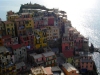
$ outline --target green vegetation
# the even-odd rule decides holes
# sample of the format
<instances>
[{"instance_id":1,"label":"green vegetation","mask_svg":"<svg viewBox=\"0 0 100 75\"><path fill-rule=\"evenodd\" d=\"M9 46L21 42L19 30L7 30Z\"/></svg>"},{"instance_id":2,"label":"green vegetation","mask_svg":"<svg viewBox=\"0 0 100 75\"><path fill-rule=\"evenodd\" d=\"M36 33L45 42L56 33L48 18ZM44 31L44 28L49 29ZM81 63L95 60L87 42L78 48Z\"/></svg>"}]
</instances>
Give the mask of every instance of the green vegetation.
<instances>
[{"instance_id":1,"label":"green vegetation","mask_svg":"<svg viewBox=\"0 0 100 75\"><path fill-rule=\"evenodd\" d=\"M20 13L22 13L22 9L24 8L29 9L38 9L49 10L49 9L44 6L34 3L36 4L34 4L28 3L30 4L26 3L28 4L21 5L19 12Z\"/></svg>"}]
</instances>

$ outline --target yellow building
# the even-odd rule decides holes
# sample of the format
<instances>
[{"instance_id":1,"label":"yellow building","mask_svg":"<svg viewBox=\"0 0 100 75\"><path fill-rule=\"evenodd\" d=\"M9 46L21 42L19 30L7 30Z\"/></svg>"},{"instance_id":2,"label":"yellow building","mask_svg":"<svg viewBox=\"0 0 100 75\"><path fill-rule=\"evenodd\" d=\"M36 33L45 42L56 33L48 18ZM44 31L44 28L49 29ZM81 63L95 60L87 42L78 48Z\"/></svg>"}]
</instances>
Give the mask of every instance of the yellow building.
<instances>
[{"instance_id":1,"label":"yellow building","mask_svg":"<svg viewBox=\"0 0 100 75\"><path fill-rule=\"evenodd\" d=\"M5 34L5 26L3 22L4 21L0 21L0 36L4 36Z\"/></svg>"},{"instance_id":2,"label":"yellow building","mask_svg":"<svg viewBox=\"0 0 100 75\"><path fill-rule=\"evenodd\" d=\"M25 22L25 26L26 34L28 35L33 34L34 24L34 22L32 18L24 18Z\"/></svg>"},{"instance_id":3,"label":"yellow building","mask_svg":"<svg viewBox=\"0 0 100 75\"><path fill-rule=\"evenodd\" d=\"M30 27L34 28L34 22L32 18L23 18L27 21L26 22L25 28L30 28Z\"/></svg>"},{"instance_id":4,"label":"yellow building","mask_svg":"<svg viewBox=\"0 0 100 75\"><path fill-rule=\"evenodd\" d=\"M7 13L7 21L13 21L18 18L19 18L19 15L14 13L15 12L9 11Z\"/></svg>"},{"instance_id":5,"label":"yellow building","mask_svg":"<svg viewBox=\"0 0 100 75\"><path fill-rule=\"evenodd\" d=\"M14 22L6 21L4 21L5 27L6 35L11 35L13 38L15 35L15 31Z\"/></svg>"},{"instance_id":6,"label":"yellow building","mask_svg":"<svg viewBox=\"0 0 100 75\"><path fill-rule=\"evenodd\" d=\"M47 47L47 43L46 30L42 29L43 30L37 29L34 31L34 41L35 49L37 49Z\"/></svg>"}]
</instances>

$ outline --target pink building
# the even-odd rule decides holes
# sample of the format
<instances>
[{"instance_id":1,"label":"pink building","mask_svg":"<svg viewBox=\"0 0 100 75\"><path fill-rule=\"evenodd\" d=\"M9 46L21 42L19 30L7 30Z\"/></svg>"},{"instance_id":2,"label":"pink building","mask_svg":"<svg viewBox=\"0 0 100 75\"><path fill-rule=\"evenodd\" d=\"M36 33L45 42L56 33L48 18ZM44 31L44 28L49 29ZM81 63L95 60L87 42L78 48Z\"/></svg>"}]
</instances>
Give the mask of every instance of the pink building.
<instances>
[{"instance_id":1,"label":"pink building","mask_svg":"<svg viewBox=\"0 0 100 75\"><path fill-rule=\"evenodd\" d=\"M77 38L74 39L74 46L78 48L76 49L82 49L83 45L83 41L84 37L83 36L79 34L77 37Z\"/></svg>"},{"instance_id":2,"label":"pink building","mask_svg":"<svg viewBox=\"0 0 100 75\"><path fill-rule=\"evenodd\" d=\"M53 26L54 24L54 17L48 17L48 24L49 26Z\"/></svg>"},{"instance_id":3,"label":"pink building","mask_svg":"<svg viewBox=\"0 0 100 75\"><path fill-rule=\"evenodd\" d=\"M92 71L93 69L93 63L92 56L88 54L84 55L81 55L80 63L80 67L81 71L85 71L83 70L88 71L86 70Z\"/></svg>"}]
</instances>

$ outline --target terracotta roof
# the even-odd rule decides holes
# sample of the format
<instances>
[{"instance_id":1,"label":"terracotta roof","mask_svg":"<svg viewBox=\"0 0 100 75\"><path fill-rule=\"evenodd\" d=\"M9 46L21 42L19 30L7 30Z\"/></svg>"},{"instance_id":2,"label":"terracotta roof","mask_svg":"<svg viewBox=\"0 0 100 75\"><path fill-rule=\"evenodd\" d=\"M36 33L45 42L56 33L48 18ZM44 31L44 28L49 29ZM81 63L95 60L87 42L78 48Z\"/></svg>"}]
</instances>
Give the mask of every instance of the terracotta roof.
<instances>
[{"instance_id":1,"label":"terracotta roof","mask_svg":"<svg viewBox=\"0 0 100 75\"><path fill-rule=\"evenodd\" d=\"M51 72L51 67L47 67L43 69L46 71L47 75L53 75L52 70Z\"/></svg>"},{"instance_id":2,"label":"terracotta roof","mask_svg":"<svg viewBox=\"0 0 100 75\"><path fill-rule=\"evenodd\" d=\"M16 49L21 48L23 46L20 44L15 44L17 45L13 45L11 46L13 50Z\"/></svg>"}]
</instances>

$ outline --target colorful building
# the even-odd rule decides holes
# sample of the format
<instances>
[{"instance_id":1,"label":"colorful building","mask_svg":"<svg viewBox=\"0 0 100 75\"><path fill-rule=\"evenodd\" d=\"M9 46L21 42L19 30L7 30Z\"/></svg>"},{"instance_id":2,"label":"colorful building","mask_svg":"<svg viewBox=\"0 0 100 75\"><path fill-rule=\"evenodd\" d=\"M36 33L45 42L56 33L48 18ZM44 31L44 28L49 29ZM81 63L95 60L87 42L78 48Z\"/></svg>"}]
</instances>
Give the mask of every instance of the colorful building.
<instances>
[{"instance_id":1,"label":"colorful building","mask_svg":"<svg viewBox=\"0 0 100 75\"><path fill-rule=\"evenodd\" d=\"M8 21L4 21L5 28L6 34L7 35L12 35L10 36L15 37L16 36L15 33L15 27L14 22Z\"/></svg>"},{"instance_id":2,"label":"colorful building","mask_svg":"<svg viewBox=\"0 0 100 75\"><path fill-rule=\"evenodd\" d=\"M20 13L20 17L23 18L33 18L34 14L35 13Z\"/></svg>"},{"instance_id":3,"label":"colorful building","mask_svg":"<svg viewBox=\"0 0 100 75\"><path fill-rule=\"evenodd\" d=\"M16 32L17 36L20 36L33 34L34 23L32 19L30 18L17 18L19 19L15 19Z\"/></svg>"},{"instance_id":4,"label":"colorful building","mask_svg":"<svg viewBox=\"0 0 100 75\"><path fill-rule=\"evenodd\" d=\"M11 46L13 54L14 54L14 62L18 62L21 61L19 62L24 61L24 63L27 59L27 52L26 47L20 44L15 44L17 45L13 45Z\"/></svg>"},{"instance_id":5,"label":"colorful building","mask_svg":"<svg viewBox=\"0 0 100 75\"><path fill-rule=\"evenodd\" d=\"M52 70L51 72L51 67L45 67L45 68L42 66L38 66L40 67L32 68L31 69L31 74L34 75L53 75Z\"/></svg>"},{"instance_id":6,"label":"colorful building","mask_svg":"<svg viewBox=\"0 0 100 75\"><path fill-rule=\"evenodd\" d=\"M19 18L19 15L18 14L13 12L14 11L8 11L7 14L7 21L13 21L18 18Z\"/></svg>"},{"instance_id":7,"label":"colorful building","mask_svg":"<svg viewBox=\"0 0 100 75\"><path fill-rule=\"evenodd\" d=\"M67 36L64 36L62 39L62 52L66 58L66 62L68 62L72 64L73 64L73 55L74 57L73 52L74 52L73 47L70 47L70 41L69 41Z\"/></svg>"},{"instance_id":8,"label":"colorful building","mask_svg":"<svg viewBox=\"0 0 100 75\"><path fill-rule=\"evenodd\" d=\"M10 54L10 53L7 49L6 47L2 46L0 48L0 75L16 75L16 67L14 63L13 62L14 59L12 54Z\"/></svg>"},{"instance_id":9,"label":"colorful building","mask_svg":"<svg viewBox=\"0 0 100 75\"><path fill-rule=\"evenodd\" d=\"M89 71L93 71L93 65L94 63L92 59L92 55L90 54L81 54L80 57L81 55L80 62L80 70L83 72Z\"/></svg>"},{"instance_id":10,"label":"colorful building","mask_svg":"<svg viewBox=\"0 0 100 75\"><path fill-rule=\"evenodd\" d=\"M6 35L5 26L3 21L0 21L0 37Z\"/></svg>"},{"instance_id":11,"label":"colorful building","mask_svg":"<svg viewBox=\"0 0 100 75\"><path fill-rule=\"evenodd\" d=\"M19 37L20 41L20 44L24 44L22 45L27 46L27 49L28 51L33 50L34 46L34 35L27 35L29 36L23 35L25 36L21 36Z\"/></svg>"},{"instance_id":12,"label":"colorful building","mask_svg":"<svg viewBox=\"0 0 100 75\"><path fill-rule=\"evenodd\" d=\"M43 53L43 57L45 64L45 66L55 66L56 64L56 57L55 53L51 51L52 52L49 52Z\"/></svg>"},{"instance_id":13,"label":"colorful building","mask_svg":"<svg viewBox=\"0 0 100 75\"><path fill-rule=\"evenodd\" d=\"M79 71L73 66L69 63L65 63L63 64L62 65L62 69L65 74L66 75L79 75Z\"/></svg>"},{"instance_id":14,"label":"colorful building","mask_svg":"<svg viewBox=\"0 0 100 75\"><path fill-rule=\"evenodd\" d=\"M47 26L47 40L56 40L60 38L60 34L59 29L57 26Z\"/></svg>"},{"instance_id":15,"label":"colorful building","mask_svg":"<svg viewBox=\"0 0 100 75\"><path fill-rule=\"evenodd\" d=\"M46 30L43 30L38 29L34 30L34 43L35 49L37 49L47 47L47 43L46 34Z\"/></svg>"}]
</instances>

